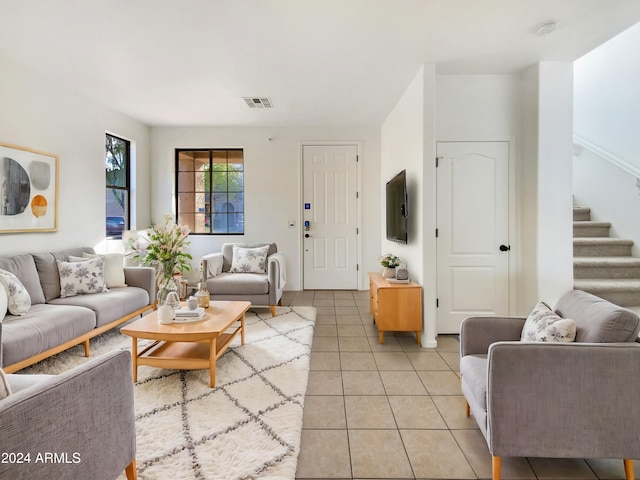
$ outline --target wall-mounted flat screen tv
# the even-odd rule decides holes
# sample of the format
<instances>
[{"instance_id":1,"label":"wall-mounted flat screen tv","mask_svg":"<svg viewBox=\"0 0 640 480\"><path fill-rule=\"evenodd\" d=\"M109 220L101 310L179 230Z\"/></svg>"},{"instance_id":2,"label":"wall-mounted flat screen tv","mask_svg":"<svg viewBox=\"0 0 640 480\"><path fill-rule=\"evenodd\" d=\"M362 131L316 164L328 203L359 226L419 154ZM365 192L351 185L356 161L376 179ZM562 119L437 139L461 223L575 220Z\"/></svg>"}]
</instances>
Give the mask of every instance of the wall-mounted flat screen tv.
<instances>
[{"instance_id":1,"label":"wall-mounted flat screen tv","mask_svg":"<svg viewBox=\"0 0 640 480\"><path fill-rule=\"evenodd\" d=\"M388 240L394 241L407 244L408 239L407 230L408 210L407 206L408 200L406 184L406 171L402 170L386 183L386 236Z\"/></svg>"}]
</instances>

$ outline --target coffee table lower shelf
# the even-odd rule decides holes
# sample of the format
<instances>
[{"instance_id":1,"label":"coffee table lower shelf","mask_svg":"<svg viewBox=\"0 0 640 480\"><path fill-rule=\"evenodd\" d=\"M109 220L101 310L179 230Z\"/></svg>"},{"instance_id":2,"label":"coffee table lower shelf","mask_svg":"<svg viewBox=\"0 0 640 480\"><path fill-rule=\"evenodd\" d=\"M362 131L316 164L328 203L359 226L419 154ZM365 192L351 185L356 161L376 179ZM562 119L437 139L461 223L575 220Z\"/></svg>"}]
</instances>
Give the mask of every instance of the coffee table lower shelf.
<instances>
[{"instance_id":1,"label":"coffee table lower shelf","mask_svg":"<svg viewBox=\"0 0 640 480\"><path fill-rule=\"evenodd\" d=\"M233 339L243 329L243 325L237 327L232 333L225 333L211 339L197 342L162 341L158 340L147 346L137 353L137 338L132 337L132 351L134 376L133 381L137 382L137 367L143 365L159 368L188 370L197 369L210 369L210 387L215 387L216 373L216 361L226 350ZM241 342L244 346L244 337Z\"/></svg>"}]
</instances>

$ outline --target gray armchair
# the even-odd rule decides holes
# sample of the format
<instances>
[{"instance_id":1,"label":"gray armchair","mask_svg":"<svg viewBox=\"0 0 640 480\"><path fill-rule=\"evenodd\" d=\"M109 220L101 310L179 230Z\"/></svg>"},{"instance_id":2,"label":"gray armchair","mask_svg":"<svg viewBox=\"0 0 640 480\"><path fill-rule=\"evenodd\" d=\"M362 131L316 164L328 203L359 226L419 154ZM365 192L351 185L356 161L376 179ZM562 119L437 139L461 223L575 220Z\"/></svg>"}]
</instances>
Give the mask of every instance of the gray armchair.
<instances>
[{"instance_id":1,"label":"gray armchair","mask_svg":"<svg viewBox=\"0 0 640 480\"><path fill-rule=\"evenodd\" d=\"M564 318L574 319L577 327L576 342L569 343L520 342L520 336L526 319L503 317L469 317L462 322L460 335L462 391L467 401L467 415L473 414L486 440L493 459L493 479L500 479L501 457L605 458L610 459L624 459L626 479L633 480L633 459L640 459L640 383L637 378L640 361L640 343L634 343L640 329L640 320L636 314L582 291L572 291L564 295L556 304L555 313Z\"/></svg>"},{"instance_id":2,"label":"gray armchair","mask_svg":"<svg viewBox=\"0 0 640 480\"><path fill-rule=\"evenodd\" d=\"M253 306L269 306L274 317L276 313L276 305L280 305L283 292L286 281L286 268L284 256L277 252L277 245L273 243L224 243L221 248L221 252L206 255L201 258L202 266L202 280L206 284L212 300L225 300L229 301L240 300L251 302ZM245 248L254 248L268 246L266 262L266 273L255 273L231 272L234 245Z\"/></svg>"},{"instance_id":3,"label":"gray armchair","mask_svg":"<svg viewBox=\"0 0 640 480\"><path fill-rule=\"evenodd\" d=\"M10 374L6 376L12 393L0 401L0 452L15 455L0 463L0 477L14 480L66 478L73 479L114 480L125 470L128 480L136 479L135 451L136 439L131 357L129 352L117 351L97 357L78 367L59 375L34 375Z\"/></svg>"}]
</instances>

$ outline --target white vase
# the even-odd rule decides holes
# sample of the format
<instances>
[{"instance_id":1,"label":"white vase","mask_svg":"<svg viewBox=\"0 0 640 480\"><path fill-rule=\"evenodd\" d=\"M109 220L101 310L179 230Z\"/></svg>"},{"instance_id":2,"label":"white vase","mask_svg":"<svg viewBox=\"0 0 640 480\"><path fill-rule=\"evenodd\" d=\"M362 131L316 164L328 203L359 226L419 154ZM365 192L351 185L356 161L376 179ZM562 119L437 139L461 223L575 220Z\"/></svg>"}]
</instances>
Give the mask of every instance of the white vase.
<instances>
[{"instance_id":1,"label":"white vase","mask_svg":"<svg viewBox=\"0 0 640 480\"><path fill-rule=\"evenodd\" d=\"M395 276L396 271L395 268L389 267L385 267L382 272L382 276L385 278L394 278Z\"/></svg>"}]
</instances>

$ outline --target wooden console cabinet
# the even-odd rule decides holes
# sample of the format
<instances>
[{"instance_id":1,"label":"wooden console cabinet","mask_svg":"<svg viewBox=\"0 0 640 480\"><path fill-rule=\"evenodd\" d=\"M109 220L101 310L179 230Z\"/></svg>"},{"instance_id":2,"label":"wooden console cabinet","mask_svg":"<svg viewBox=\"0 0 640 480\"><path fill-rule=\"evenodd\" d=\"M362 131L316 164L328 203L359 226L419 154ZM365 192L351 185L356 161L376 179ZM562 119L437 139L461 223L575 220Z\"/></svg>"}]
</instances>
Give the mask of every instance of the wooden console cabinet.
<instances>
[{"instance_id":1,"label":"wooden console cabinet","mask_svg":"<svg viewBox=\"0 0 640 480\"><path fill-rule=\"evenodd\" d=\"M422 287L415 282L403 283L391 283L379 273L369 272L370 282L370 311L379 332L379 344L384 343L384 331L415 331L418 345L421 345L420 336L422 328Z\"/></svg>"}]
</instances>

